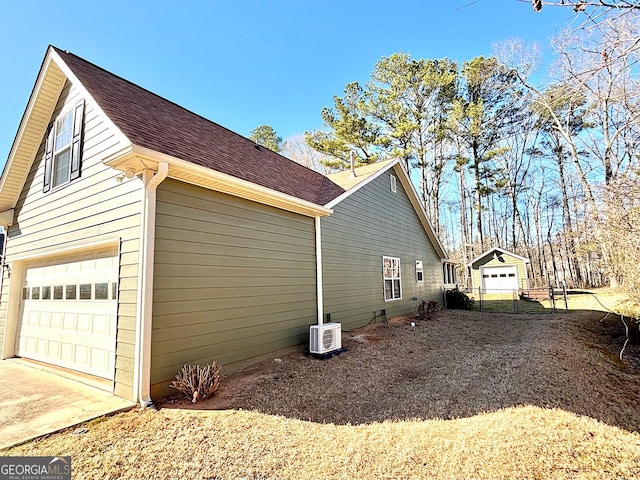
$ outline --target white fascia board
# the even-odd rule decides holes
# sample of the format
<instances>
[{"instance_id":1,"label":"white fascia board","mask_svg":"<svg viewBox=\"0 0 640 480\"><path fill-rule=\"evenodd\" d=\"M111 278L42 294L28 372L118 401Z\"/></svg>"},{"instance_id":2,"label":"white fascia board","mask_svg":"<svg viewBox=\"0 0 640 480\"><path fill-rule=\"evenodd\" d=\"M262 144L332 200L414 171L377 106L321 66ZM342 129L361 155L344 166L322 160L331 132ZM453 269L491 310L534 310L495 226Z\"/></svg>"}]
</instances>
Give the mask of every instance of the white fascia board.
<instances>
[{"instance_id":1,"label":"white fascia board","mask_svg":"<svg viewBox=\"0 0 640 480\"><path fill-rule=\"evenodd\" d=\"M128 163L133 165L136 174L138 164L143 164L148 168L154 169L156 164L160 162L167 162L170 168L169 173L169 178L176 178L181 181L186 181L172 174L171 170L175 169L211 180L237 191L245 192L248 200L260 202L256 197L265 198L262 203L311 217L330 215L334 211L330 208L313 203L227 174L143 147L134 144L129 148L125 148L117 154L105 159L104 163L117 169L124 170L131 168ZM220 191L241 196L237 193ZM206 185L201 185L206 189Z\"/></svg>"},{"instance_id":2,"label":"white fascia board","mask_svg":"<svg viewBox=\"0 0 640 480\"><path fill-rule=\"evenodd\" d=\"M17 152L28 124L29 119L38 101L40 92L45 81L47 72L50 67L52 60L53 49L50 48L47 53L40 68L35 84L22 117L7 160L0 178L0 200L4 191L5 183L12 170L13 163ZM6 208L14 208L17 201L17 195L10 203ZM28 167L20 183L24 185L30 169ZM56 99L51 109L51 114L55 108ZM47 126L45 124L42 134L44 135ZM62 88L62 86L57 94L58 98Z\"/></svg>"},{"instance_id":3,"label":"white fascia board","mask_svg":"<svg viewBox=\"0 0 640 480\"><path fill-rule=\"evenodd\" d=\"M375 173L371 175L361 182L357 184L348 190L325 205L328 208L332 208L365 186L373 181L385 172L400 162L400 159L396 159Z\"/></svg>"}]
</instances>

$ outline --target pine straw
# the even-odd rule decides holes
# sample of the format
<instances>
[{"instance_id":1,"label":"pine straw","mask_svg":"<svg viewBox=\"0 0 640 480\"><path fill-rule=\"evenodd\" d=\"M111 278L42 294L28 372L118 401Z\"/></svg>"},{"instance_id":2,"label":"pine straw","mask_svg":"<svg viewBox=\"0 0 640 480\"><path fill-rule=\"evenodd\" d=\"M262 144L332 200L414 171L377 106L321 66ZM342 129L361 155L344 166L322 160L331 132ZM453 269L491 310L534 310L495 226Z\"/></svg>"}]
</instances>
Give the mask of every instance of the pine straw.
<instances>
[{"instance_id":1,"label":"pine straw","mask_svg":"<svg viewBox=\"0 0 640 480\"><path fill-rule=\"evenodd\" d=\"M366 329L345 339L349 352L325 362L294 354L261 364L223 379L218 397L196 404L176 399L160 404L160 411L132 411L87 424L88 434L73 435L71 430L3 452L9 455L72 455L74 478L367 479L387 478L426 479L481 478L485 479L528 478L640 478L640 408L640 368L635 362L639 347L628 350L635 356L620 362L615 354L620 338L612 338L614 325L598 323L602 313L533 316L486 315L470 312L443 312L437 321L421 322L414 328L404 324Z\"/></svg>"}]
</instances>

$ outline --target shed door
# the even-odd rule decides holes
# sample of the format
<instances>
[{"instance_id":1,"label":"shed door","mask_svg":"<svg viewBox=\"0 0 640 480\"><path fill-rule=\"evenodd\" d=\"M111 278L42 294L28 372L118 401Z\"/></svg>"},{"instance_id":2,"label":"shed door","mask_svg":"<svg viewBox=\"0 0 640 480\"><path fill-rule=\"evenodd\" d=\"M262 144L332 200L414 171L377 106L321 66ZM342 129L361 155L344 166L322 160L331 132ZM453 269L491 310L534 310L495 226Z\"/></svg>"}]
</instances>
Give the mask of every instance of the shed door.
<instances>
[{"instance_id":1,"label":"shed door","mask_svg":"<svg viewBox=\"0 0 640 480\"><path fill-rule=\"evenodd\" d=\"M18 333L18 344L17 355L113 380L114 376L116 334L118 261L116 247L35 262L25 265L25 275L22 293L21 318Z\"/></svg>"},{"instance_id":2,"label":"shed door","mask_svg":"<svg viewBox=\"0 0 640 480\"><path fill-rule=\"evenodd\" d=\"M492 267L481 267L482 285L483 289L486 289L489 294L492 291L506 291L518 289L519 282L517 276L517 270L516 266L494 266Z\"/></svg>"}]
</instances>

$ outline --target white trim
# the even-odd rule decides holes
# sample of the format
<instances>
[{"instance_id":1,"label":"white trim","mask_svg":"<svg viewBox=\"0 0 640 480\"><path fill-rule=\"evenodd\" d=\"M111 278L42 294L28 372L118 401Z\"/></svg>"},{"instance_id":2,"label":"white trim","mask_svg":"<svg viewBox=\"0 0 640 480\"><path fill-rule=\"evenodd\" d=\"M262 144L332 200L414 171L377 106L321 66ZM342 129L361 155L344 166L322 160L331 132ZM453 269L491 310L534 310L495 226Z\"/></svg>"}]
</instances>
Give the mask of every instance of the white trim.
<instances>
[{"instance_id":1,"label":"white trim","mask_svg":"<svg viewBox=\"0 0 640 480\"><path fill-rule=\"evenodd\" d=\"M70 254L87 250L92 250L115 245L119 246L122 238L118 237L108 237L108 238L87 243L87 242L68 244L63 247L44 249L39 249L38 254L29 253L17 255L11 255L8 263L19 262L36 261L43 258Z\"/></svg>"},{"instance_id":2,"label":"white trim","mask_svg":"<svg viewBox=\"0 0 640 480\"><path fill-rule=\"evenodd\" d=\"M390 175L389 179L390 181L390 189L393 193L397 193L397 179L395 175L391 174Z\"/></svg>"},{"instance_id":3,"label":"white trim","mask_svg":"<svg viewBox=\"0 0 640 480\"><path fill-rule=\"evenodd\" d=\"M325 205L325 207L330 209L334 207L341 202L356 192L376 179L385 172L400 162L400 159L396 159L392 161L375 173L371 175L364 180L335 198Z\"/></svg>"},{"instance_id":4,"label":"white trim","mask_svg":"<svg viewBox=\"0 0 640 480\"><path fill-rule=\"evenodd\" d=\"M424 270L423 261L421 260L416 259L415 262L415 271L416 283L424 283ZM422 276L421 280L418 276L419 272Z\"/></svg>"},{"instance_id":5,"label":"white trim","mask_svg":"<svg viewBox=\"0 0 640 480\"><path fill-rule=\"evenodd\" d=\"M383 297L385 302L390 302L398 300L402 300L402 276L401 257L382 256L382 265L383 287ZM389 277L385 276L384 268L385 270L384 262L388 259L393 261L397 261L398 265L398 269L399 277ZM392 288L391 290L392 294L392 298L388 299L386 297L386 293L385 284L387 280L391 280L392 284ZM394 281L397 279L399 282L399 297L393 297L394 285Z\"/></svg>"},{"instance_id":6,"label":"white trim","mask_svg":"<svg viewBox=\"0 0 640 480\"><path fill-rule=\"evenodd\" d=\"M333 211L328 207L320 205L256 184L252 182L199 165L137 145L131 145L130 147L122 149L116 154L110 156L103 160L106 165L119 170L131 169L128 163L137 161L149 168L155 163L164 162L181 172L199 176L218 183L233 190L233 193L220 188L220 191L253 201L307 216L329 216ZM175 178L183 182L189 183L187 180L180 178L175 171L170 177Z\"/></svg>"},{"instance_id":7,"label":"white trim","mask_svg":"<svg viewBox=\"0 0 640 480\"><path fill-rule=\"evenodd\" d=\"M156 194L158 185L168 176L168 164L164 162L159 162L157 173L153 174L150 170L144 170L142 180L144 185L141 209L140 240L138 280L138 286L135 345L134 364L134 399L139 402L142 407L149 407L153 405L150 392L151 350L154 255L156 204Z\"/></svg>"},{"instance_id":8,"label":"white trim","mask_svg":"<svg viewBox=\"0 0 640 480\"><path fill-rule=\"evenodd\" d=\"M315 233L316 255L316 271L317 293L317 321L318 325L322 325L324 322L323 295L323 279L322 256L321 226L321 217L317 216L315 218Z\"/></svg>"}]
</instances>

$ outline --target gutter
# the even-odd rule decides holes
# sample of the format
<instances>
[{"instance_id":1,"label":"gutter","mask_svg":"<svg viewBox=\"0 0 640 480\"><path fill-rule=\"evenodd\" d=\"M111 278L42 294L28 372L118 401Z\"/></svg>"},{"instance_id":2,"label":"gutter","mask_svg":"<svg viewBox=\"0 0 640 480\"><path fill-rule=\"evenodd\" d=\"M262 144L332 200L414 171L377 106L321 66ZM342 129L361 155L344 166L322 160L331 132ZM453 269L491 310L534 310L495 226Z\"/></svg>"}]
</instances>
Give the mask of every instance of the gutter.
<instances>
[{"instance_id":1,"label":"gutter","mask_svg":"<svg viewBox=\"0 0 640 480\"><path fill-rule=\"evenodd\" d=\"M159 162L155 174L146 168L143 172L142 178L144 189L141 211L139 263L135 346L134 373L134 398L144 408L155 408L150 393L152 314L154 262L155 244L156 196L157 187L168 176L168 162Z\"/></svg>"}]
</instances>

